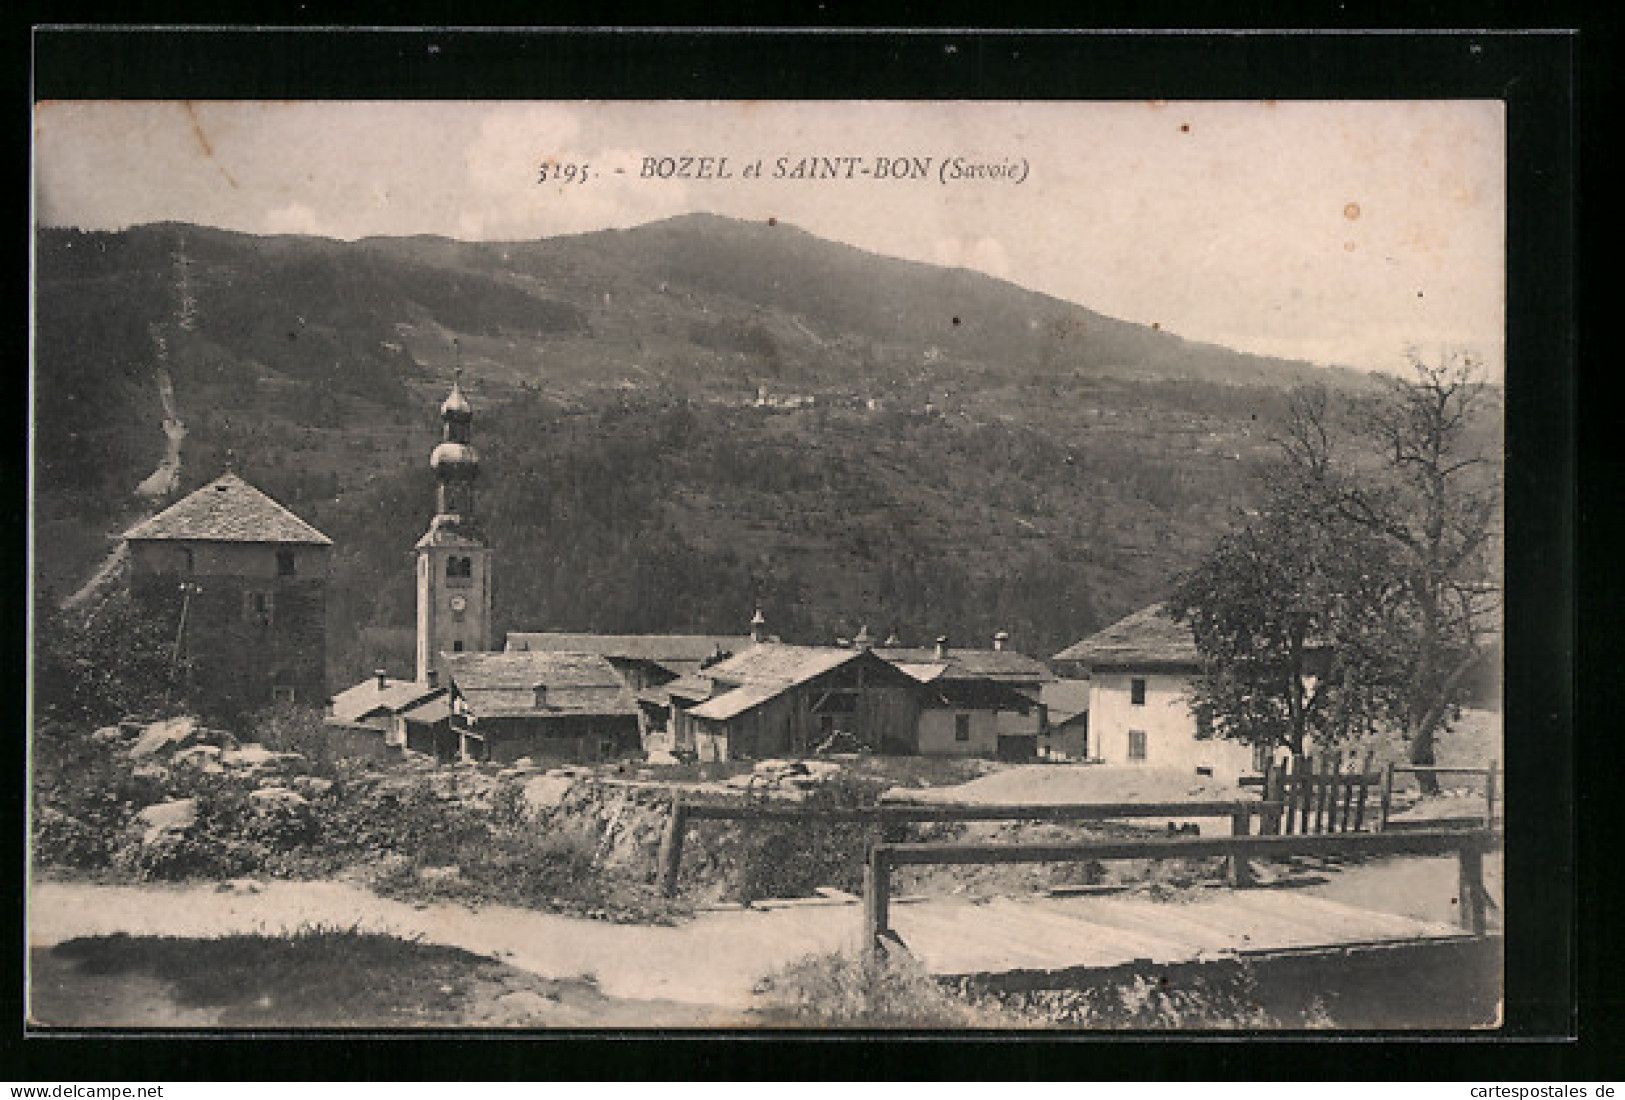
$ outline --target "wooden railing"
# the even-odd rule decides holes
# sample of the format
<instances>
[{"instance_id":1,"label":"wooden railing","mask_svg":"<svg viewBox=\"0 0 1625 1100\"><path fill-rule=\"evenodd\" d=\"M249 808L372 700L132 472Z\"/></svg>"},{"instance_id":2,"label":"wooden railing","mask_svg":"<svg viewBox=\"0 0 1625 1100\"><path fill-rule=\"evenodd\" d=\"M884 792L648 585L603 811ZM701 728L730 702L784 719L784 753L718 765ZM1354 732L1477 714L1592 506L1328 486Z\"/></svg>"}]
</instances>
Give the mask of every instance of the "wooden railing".
<instances>
[{"instance_id":1,"label":"wooden railing","mask_svg":"<svg viewBox=\"0 0 1625 1100\"><path fill-rule=\"evenodd\" d=\"M1252 819L1279 816L1283 807L1278 803L1247 800L1192 802L982 805L889 802L867 807L831 807L787 805L692 802L675 798L658 854L657 883L666 896L675 896L686 834L693 821L801 821L869 823L884 831L886 826L909 823L954 823L993 821L1071 822L1157 818L1168 819L1229 818L1233 836L1249 835ZM1232 862L1232 881L1244 885L1247 874L1245 861Z\"/></svg>"},{"instance_id":2,"label":"wooden railing","mask_svg":"<svg viewBox=\"0 0 1625 1100\"><path fill-rule=\"evenodd\" d=\"M1226 856L1233 868L1252 859L1277 859L1298 856L1338 856L1343 857L1457 854L1459 918L1462 927L1481 937L1486 932L1488 895L1483 883L1483 853L1501 845L1500 833L1488 830L1439 830L1391 833L1356 833L1127 839L1105 839L1063 844L976 844L880 843L870 847L864 882L865 946L872 951L894 937L889 926L892 871L900 866L1040 863L1119 859L1192 859Z\"/></svg>"},{"instance_id":3,"label":"wooden railing","mask_svg":"<svg viewBox=\"0 0 1625 1100\"><path fill-rule=\"evenodd\" d=\"M1379 831L1388 830L1397 775L1470 776L1484 780L1484 825L1494 825L1499 791L1497 764L1493 762L1485 767L1454 767L1387 764L1374 771L1370 754L1353 770L1345 770L1340 753L1310 757L1294 757L1281 764L1270 764L1263 775L1243 777L1239 782L1243 788L1260 788L1263 799L1284 804L1283 817L1266 822L1265 832L1286 834L1356 832L1372 827ZM1374 794L1376 805L1368 804Z\"/></svg>"}]
</instances>

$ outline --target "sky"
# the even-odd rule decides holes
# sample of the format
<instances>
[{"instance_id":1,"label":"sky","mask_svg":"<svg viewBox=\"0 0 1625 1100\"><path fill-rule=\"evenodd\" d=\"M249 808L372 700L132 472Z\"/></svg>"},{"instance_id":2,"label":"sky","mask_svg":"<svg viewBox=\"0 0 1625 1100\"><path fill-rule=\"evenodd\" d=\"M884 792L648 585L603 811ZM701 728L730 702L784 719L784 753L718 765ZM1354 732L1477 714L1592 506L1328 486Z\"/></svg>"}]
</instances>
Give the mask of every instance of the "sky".
<instances>
[{"instance_id":1,"label":"sky","mask_svg":"<svg viewBox=\"0 0 1625 1100\"><path fill-rule=\"evenodd\" d=\"M881 254L981 271L1125 319L1249 352L1402 373L1409 347L1434 360L1447 351L1468 353L1498 378L1504 368L1505 117L1499 101L1311 102L276 102L56 102L35 106L34 197L38 223L105 230L170 219L253 233L304 233L347 239L378 235L436 234L467 240L517 240L630 226L693 211L785 223ZM882 161L924 164L918 178L881 178ZM726 178L701 179L702 157L727 158ZM953 177L954 160L991 174ZM540 182L542 165L574 175ZM795 177L803 157L823 168Z\"/></svg>"}]
</instances>

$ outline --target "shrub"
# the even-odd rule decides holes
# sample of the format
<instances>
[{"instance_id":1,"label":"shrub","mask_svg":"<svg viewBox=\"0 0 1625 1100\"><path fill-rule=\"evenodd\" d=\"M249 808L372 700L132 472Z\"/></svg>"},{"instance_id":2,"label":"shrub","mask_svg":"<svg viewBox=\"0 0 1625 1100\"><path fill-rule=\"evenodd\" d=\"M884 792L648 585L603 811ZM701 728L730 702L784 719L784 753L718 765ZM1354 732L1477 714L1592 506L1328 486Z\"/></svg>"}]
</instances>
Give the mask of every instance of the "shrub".
<instances>
[{"instance_id":1,"label":"shrub","mask_svg":"<svg viewBox=\"0 0 1625 1100\"><path fill-rule=\"evenodd\" d=\"M1281 1028L1284 1024L1262 1006L1259 985L1253 970L1245 963L1211 964L1207 973L1174 984L1165 977L1143 974L1103 975L1092 984L1066 990L1043 990L998 996L999 1002L1017 1011L1042 1018L1051 1026L1110 1029L1164 1030Z\"/></svg>"},{"instance_id":2,"label":"shrub","mask_svg":"<svg viewBox=\"0 0 1625 1100\"><path fill-rule=\"evenodd\" d=\"M912 960L890 958L881 954L859 956L833 954L809 957L770 976L763 985L767 1021L824 1027L879 1028L1005 1028L1031 1026L1034 1021L1019 1011L986 999L974 999L929 976Z\"/></svg>"}]
</instances>

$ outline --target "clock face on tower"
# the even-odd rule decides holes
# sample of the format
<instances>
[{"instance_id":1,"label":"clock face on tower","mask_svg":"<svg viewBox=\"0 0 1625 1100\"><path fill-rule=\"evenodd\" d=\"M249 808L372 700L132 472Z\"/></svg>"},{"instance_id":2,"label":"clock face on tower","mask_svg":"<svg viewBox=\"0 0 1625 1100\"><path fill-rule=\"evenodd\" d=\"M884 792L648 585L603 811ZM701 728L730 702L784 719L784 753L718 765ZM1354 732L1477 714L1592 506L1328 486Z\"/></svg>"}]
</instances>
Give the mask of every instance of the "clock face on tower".
<instances>
[{"instance_id":1,"label":"clock face on tower","mask_svg":"<svg viewBox=\"0 0 1625 1100\"><path fill-rule=\"evenodd\" d=\"M462 595L452 596L449 605L452 611L462 613L466 607L466 600Z\"/></svg>"}]
</instances>

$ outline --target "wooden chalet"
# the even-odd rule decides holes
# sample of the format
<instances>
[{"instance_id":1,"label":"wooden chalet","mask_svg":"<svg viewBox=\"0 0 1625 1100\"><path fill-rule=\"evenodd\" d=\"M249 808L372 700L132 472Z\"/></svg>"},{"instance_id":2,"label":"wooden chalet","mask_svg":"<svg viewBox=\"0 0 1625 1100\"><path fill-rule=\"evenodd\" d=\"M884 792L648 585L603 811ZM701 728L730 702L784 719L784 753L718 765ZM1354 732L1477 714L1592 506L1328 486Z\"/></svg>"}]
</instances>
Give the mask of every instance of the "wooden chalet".
<instances>
[{"instance_id":1,"label":"wooden chalet","mask_svg":"<svg viewBox=\"0 0 1625 1100\"><path fill-rule=\"evenodd\" d=\"M468 759L510 762L523 757L564 762L587 762L631 756L641 752L638 711L633 693L608 659L598 654L523 652L443 653L441 659L450 693L450 730L457 740L460 754Z\"/></svg>"}]
</instances>

